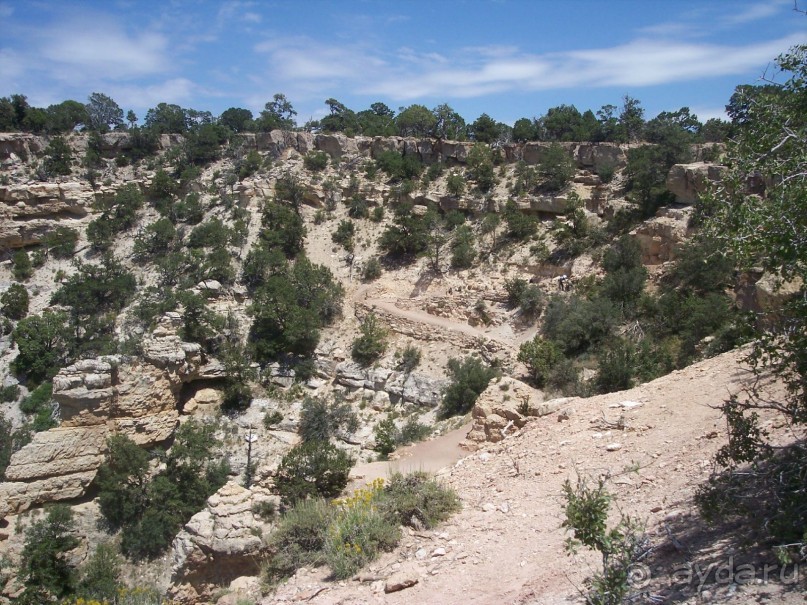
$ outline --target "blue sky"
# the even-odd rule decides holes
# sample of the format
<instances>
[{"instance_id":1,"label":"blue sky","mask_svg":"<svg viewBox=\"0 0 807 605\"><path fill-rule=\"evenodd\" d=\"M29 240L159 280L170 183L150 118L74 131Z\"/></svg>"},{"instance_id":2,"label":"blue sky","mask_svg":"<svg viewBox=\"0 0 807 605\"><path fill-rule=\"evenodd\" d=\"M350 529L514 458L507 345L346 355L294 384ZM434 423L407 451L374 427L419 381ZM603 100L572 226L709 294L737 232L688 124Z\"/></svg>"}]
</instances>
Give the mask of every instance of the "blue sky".
<instances>
[{"instance_id":1,"label":"blue sky","mask_svg":"<svg viewBox=\"0 0 807 605\"><path fill-rule=\"evenodd\" d=\"M379 100L394 109L419 102L430 108L447 102L470 122L484 112L508 124L521 117L536 117L563 103L595 111L605 104L619 105L624 94L640 99L648 119L663 111L688 106L703 120L720 116L736 84L758 82L773 59L794 44L807 42L807 16L794 10L794 0L396 0L287 0L207 2L203 0L0 1L0 97L19 92L27 95L32 105L45 106L70 98L84 102L91 92L104 92L143 118L147 109L163 101L218 114L228 107L246 107L257 113L276 91L284 93L298 112L298 123L326 114L324 100L332 96L358 112ZM797 0L798 9L807 9L807 0Z\"/></svg>"}]
</instances>

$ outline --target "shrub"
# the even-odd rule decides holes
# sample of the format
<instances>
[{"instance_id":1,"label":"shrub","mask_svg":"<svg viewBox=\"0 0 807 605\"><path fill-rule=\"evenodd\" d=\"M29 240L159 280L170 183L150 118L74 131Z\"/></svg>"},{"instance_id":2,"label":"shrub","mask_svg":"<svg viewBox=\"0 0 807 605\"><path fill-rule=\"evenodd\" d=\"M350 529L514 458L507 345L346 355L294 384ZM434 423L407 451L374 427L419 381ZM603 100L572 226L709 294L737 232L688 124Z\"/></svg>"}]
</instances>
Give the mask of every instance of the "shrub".
<instances>
[{"instance_id":1,"label":"shrub","mask_svg":"<svg viewBox=\"0 0 807 605\"><path fill-rule=\"evenodd\" d=\"M184 222L193 225L200 223L204 217L204 208L202 204L201 199L198 193L193 192L189 194L182 200L175 203L173 207L173 216L175 220Z\"/></svg>"},{"instance_id":2,"label":"shrub","mask_svg":"<svg viewBox=\"0 0 807 605\"><path fill-rule=\"evenodd\" d=\"M446 183L447 189L450 195L457 197L463 194L465 190L465 179L463 175L456 171L452 171L450 175L447 178Z\"/></svg>"},{"instance_id":3,"label":"shrub","mask_svg":"<svg viewBox=\"0 0 807 605\"><path fill-rule=\"evenodd\" d=\"M27 251L23 250L19 250L12 256L12 273L16 281L27 281L33 274L33 267L29 257Z\"/></svg>"},{"instance_id":4,"label":"shrub","mask_svg":"<svg viewBox=\"0 0 807 605\"><path fill-rule=\"evenodd\" d=\"M334 498L347 486L349 472L355 461L345 452L326 442L308 441L295 446L282 458L275 477L275 486L284 504L290 505L310 497Z\"/></svg>"},{"instance_id":5,"label":"shrub","mask_svg":"<svg viewBox=\"0 0 807 605\"><path fill-rule=\"evenodd\" d=\"M508 304L512 307L518 307L526 317L534 317L539 316L543 308L543 293L537 285L531 284L526 280L521 278L512 278L505 281L505 287L508 297Z\"/></svg>"},{"instance_id":6,"label":"shrub","mask_svg":"<svg viewBox=\"0 0 807 605\"><path fill-rule=\"evenodd\" d=\"M587 300L574 296L566 298L554 297L548 303L544 319L543 333L548 339L556 342L567 355L582 353L591 347L597 345L610 336L618 320L618 312L609 300L602 298Z\"/></svg>"},{"instance_id":7,"label":"shrub","mask_svg":"<svg viewBox=\"0 0 807 605\"><path fill-rule=\"evenodd\" d=\"M409 205L403 204L396 208L394 221L386 227L379 240L379 248L392 256L401 256L418 254L426 251L430 242L430 229L433 216L418 216L413 214Z\"/></svg>"},{"instance_id":8,"label":"shrub","mask_svg":"<svg viewBox=\"0 0 807 605\"><path fill-rule=\"evenodd\" d=\"M374 222L379 223L383 220L385 213L383 206L375 206L369 218Z\"/></svg>"},{"instance_id":9,"label":"shrub","mask_svg":"<svg viewBox=\"0 0 807 605\"><path fill-rule=\"evenodd\" d=\"M26 603L42 603L68 596L73 593L76 581L76 572L69 564L65 555L81 544L75 533L77 528L70 508L64 505L55 505L49 509L45 518L34 522L26 531L18 574L25 586L25 590L19 601Z\"/></svg>"},{"instance_id":10,"label":"shrub","mask_svg":"<svg viewBox=\"0 0 807 605\"><path fill-rule=\"evenodd\" d=\"M73 257L78 240L78 230L63 226L59 226L43 238L43 244L55 258L63 259Z\"/></svg>"},{"instance_id":11,"label":"shrub","mask_svg":"<svg viewBox=\"0 0 807 605\"><path fill-rule=\"evenodd\" d=\"M374 430L375 449L383 459L387 459L388 455L394 451L396 447L396 440L397 429L393 419L388 417L377 424Z\"/></svg>"},{"instance_id":12,"label":"shrub","mask_svg":"<svg viewBox=\"0 0 807 605\"><path fill-rule=\"evenodd\" d=\"M635 349L631 343L622 339L618 339L604 347L598 356L598 371L594 380L598 393L606 393L628 389L633 386L636 369Z\"/></svg>"},{"instance_id":13,"label":"shrub","mask_svg":"<svg viewBox=\"0 0 807 605\"><path fill-rule=\"evenodd\" d=\"M463 360L455 359L450 359L448 363L448 371L450 375L451 381L444 394L440 410L440 416L447 417L464 414L470 411L478 397L487 387L491 379L497 375L496 371L477 358L473 357L468 357Z\"/></svg>"},{"instance_id":14,"label":"shrub","mask_svg":"<svg viewBox=\"0 0 807 605\"><path fill-rule=\"evenodd\" d=\"M62 137L58 136L52 138L45 151L45 158L43 163L43 167L45 171L49 176L70 175L71 171L72 155L70 147Z\"/></svg>"},{"instance_id":15,"label":"shrub","mask_svg":"<svg viewBox=\"0 0 807 605\"><path fill-rule=\"evenodd\" d=\"M474 239L473 232L466 226L461 226L457 228L452 244L451 267L458 269L465 269L471 267L476 257L476 250L474 246Z\"/></svg>"},{"instance_id":16,"label":"shrub","mask_svg":"<svg viewBox=\"0 0 807 605\"><path fill-rule=\"evenodd\" d=\"M380 358L385 353L387 346L387 341L388 332L381 324L375 314L369 313L362 322L360 329L360 334L353 342L351 350L351 355L353 360L365 366L368 366Z\"/></svg>"},{"instance_id":17,"label":"shrub","mask_svg":"<svg viewBox=\"0 0 807 605\"><path fill-rule=\"evenodd\" d=\"M526 365L530 371L530 376L538 388L544 387L553 368L562 360L563 356L559 348L552 342L537 336L532 340L523 343L520 347L517 359Z\"/></svg>"},{"instance_id":18,"label":"shrub","mask_svg":"<svg viewBox=\"0 0 807 605\"><path fill-rule=\"evenodd\" d=\"M221 248L225 247L230 243L232 236L232 231L218 218L214 218L209 221L197 225L192 231L187 242L188 247L193 248Z\"/></svg>"},{"instance_id":19,"label":"shrub","mask_svg":"<svg viewBox=\"0 0 807 605\"><path fill-rule=\"evenodd\" d=\"M559 191L569 183L574 175L575 170L573 160L563 147L557 143L552 143L544 154L539 163L539 170L543 179L542 188L551 192Z\"/></svg>"},{"instance_id":20,"label":"shrub","mask_svg":"<svg viewBox=\"0 0 807 605\"><path fill-rule=\"evenodd\" d=\"M381 276L382 272L381 264L377 258L374 257L369 259L362 269L362 279L367 282L376 280Z\"/></svg>"},{"instance_id":21,"label":"shrub","mask_svg":"<svg viewBox=\"0 0 807 605\"><path fill-rule=\"evenodd\" d=\"M149 225L139 233L135 240L133 254L140 259L149 259L154 257L161 256L169 252L176 237L176 230L172 222L166 218L162 218Z\"/></svg>"},{"instance_id":22,"label":"shrub","mask_svg":"<svg viewBox=\"0 0 807 605\"><path fill-rule=\"evenodd\" d=\"M348 206L348 215L354 219L369 218L369 209L367 201L355 194L351 199Z\"/></svg>"},{"instance_id":23,"label":"shrub","mask_svg":"<svg viewBox=\"0 0 807 605\"><path fill-rule=\"evenodd\" d=\"M325 169L327 167L329 158L328 154L322 151L309 151L304 157L304 164L305 168L313 172L318 172Z\"/></svg>"},{"instance_id":24,"label":"shrub","mask_svg":"<svg viewBox=\"0 0 807 605\"><path fill-rule=\"evenodd\" d=\"M78 586L77 593L86 600L114 602L119 595L118 591L121 572L121 559L115 547L110 543L99 543L82 571L82 578Z\"/></svg>"},{"instance_id":25,"label":"shrub","mask_svg":"<svg viewBox=\"0 0 807 605\"><path fill-rule=\"evenodd\" d=\"M268 250L277 247L283 251L288 258L293 258L302 251L306 233L306 229L302 218L289 207L273 202L268 202L264 207L262 215L262 230L260 236Z\"/></svg>"},{"instance_id":26,"label":"shrub","mask_svg":"<svg viewBox=\"0 0 807 605\"><path fill-rule=\"evenodd\" d=\"M424 440L433 433L431 427L418 421L416 417L410 416L404 424L399 429L396 436L396 445L401 446L406 445Z\"/></svg>"},{"instance_id":27,"label":"shrub","mask_svg":"<svg viewBox=\"0 0 807 605\"><path fill-rule=\"evenodd\" d=\"M384 490L384 498L380 505L385 516L396 523L418 529L430 529L449 518L451 514L460 510L461 504L458 495L448 488L442 486L425 472L418 471L408 475L397 473L392 474Z\"/></svg>"},{"instance_id":28,"label":"shrub","mask_svg":"<svg viewBox=\"0 0 807 605\"><path fill-rule=\"evenodd\" d=\"M299 567L320 565L325 562L324 550L328 534L328 528L336 510L320 498L315 498L309 500L303 499L298 501L283 515L267 541L267 548L270 554L263 572L267 581L272 584L292 575Z\"/></svg>"},{"instance_id":29,"label":"shrub","mask_svg":"<svg viewBox=\"0 0 807 605\"><path fill-rule=\"evenodd\" d=\"M512 200L507 202L505 209L504 216L507 226L507 233L510 238L520 241L524 240L536 233L538 228L538 223L535 217L522 213L516 204Z\"/></svg>"},{"instance_id":30,"label":"shrub","mask_svg":"<svg viewBox=\"0 0 807 605\"><path fill-rule=\"evenodd\" d=\"M45 431L58 425L53 417L54 409L52 398L52 384L49 382L45 382L32 391L29 395L20 402L19 407L22 412L34 418L31 427L36 432Z\"/></svg>"},{"instance_id":31,"label":"shrub","mask_svg":"<svg viewBox=\"0 0 807 605\"><path fill-rule=\"evenodd\" d=\"M355 232L355 224L350 220L341 220L336 229L331 236L332 242L339 244L349 252L352 252L354 248L354 243L353 239Z\"/></svg>"},{"instance_id":32,"label":"shrub","mask_svg":"<svg viewBox=\"0 0 807 605\"><path fill-rule=\"evenodd\" d=\"M306 396L303 400L300 417L298 432L304 442L311 441L327 442L333 437L340 435L350 435L358 429L359 424L358 417L349 403L344 401L330 402L322 398Z\"/></svg>"},{"instance_id":33,"label":"shrub","mask_svg":"<svg viewBox=\"0 0 807 605\"><path fill-rule=\"evenodd\" d=\"M6 385L0 388L0 402L6 403L7 402L12 402L16 401L19 396L20 390L18 385L14 384L15 385Z\"/></svg>"},{"instance_id":34,"label":"shrub","mask_svg":"<svg viewBox=\"0 0 807 605\"><path fill-rule=\"evenodd\" d=\"M22 284L12 284L0 297L0 304L2 304L2 312L4 316L14 320L19 320L23 318L27 315L29 306L29 297L27 289Z\"/></svg>"},{"instance_id":35,"label":"shrub","mask_svg":"<svg viewBox=\"0 0 807 605\"><path fill-rule=\"evenodd\" d=\"M411 373L420 363L421 359L421 350L414 345L407 345L404 349L396 351L395 355L396 365L397 369L407 374Z\"/></svg>"},{"instance_id":36,"label":"shrub","mask_svg":"<svg viewBox=\"0 0 807 605\"><path fill-rule=\"evenodd\" d=\"M328 531L324 552L326 560L335 578L341 580L349 578L366 564L373 560L382 552L392 550L400 538L399 525L390 521L378 508L377 502L385 496L382 480L378 480L368 487L358 490L350 497L338 501L339 512L332 521Z\"/></svg>"},{"instance_id":37,"label":"shrub","mask_svg":"<svg viewBox=\"0 0 807 605\"><path fill-rule=\"evenodd\" d=\"M33 384L54 376L58 370L70 357L74 342L73 333L67 323L68 318L65 313L46 310L40 315L33 315L21 320L12 332L12 340L18 347L18 355L11 364L16 373L24 374Z\"/></svg>"}]
</instances>

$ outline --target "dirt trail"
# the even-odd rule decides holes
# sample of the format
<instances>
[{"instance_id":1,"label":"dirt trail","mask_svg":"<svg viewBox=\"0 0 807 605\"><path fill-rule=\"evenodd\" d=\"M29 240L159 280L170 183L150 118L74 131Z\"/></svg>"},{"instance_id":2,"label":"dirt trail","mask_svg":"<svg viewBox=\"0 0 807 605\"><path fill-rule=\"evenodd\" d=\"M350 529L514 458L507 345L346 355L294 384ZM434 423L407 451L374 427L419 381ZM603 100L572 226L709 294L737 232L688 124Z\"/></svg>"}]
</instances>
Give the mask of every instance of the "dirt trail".
<instances>
[{"instance_id":1,"label":"dirt trail","mask_svg":"<svg viewBox=\"0 0 807 605\"><path fill-rule=\"evenodd\" d=\"M370 482L379 477L385 478L394 472L408 473L419 470L434 473L439 470L452 465L462 458L470 453L466 450L462 449L459 445L464 439L471 427L471 423L467 423L461 427L434 439L414 444L396 451L394 460L360 464L353 468L350 475L351 480L349 489L354 489Z\"/></svg>"},{"instance_id":2,"label":"dirt trail","mask_svg":"<svg viewBox=\"0 0 807 605\"><path fill-rule=\"evenodd\" d=\"M743 351L732 351L627 391L567 402L567 414L537 418L499 444L488 444L470 455L453 449L458 458L438 475L459 493L464 509L434 531L406 531L399 547L368 566L357 578L343 583L327 582L327 568L302 571L263 603L301 600L320 605L372 603L398 605L416 603L467 604L559 605L580 602L576 588L601 564L597 557L584 551L569 557L564 549L562 485L566 479L611 477L608 487L622 511L646 523L650 539L657 552L647 585L649 602L694 605L703 603L694 586L671 585L671 571L691 560L701 565L726 562L733 551L720 551L731 544L711 536L698 519L691 500L696 489L709 476L715 451L725 442L724 422L716 405L748 383L752 376L742 364ZM803 604L804 595L783 585L730 585L710 585L714 600L739 604ZM415 468L439 466L451 452L457 438L450 435L411 448L403 464ZM365 480L384 475L395 463L357 467ZM384 584L390 576L408 579L413 587L385 595ZM782 392L779 384L761 384L763 395L778 396ZM666 529L685 547L677 551ZM773 432L775 426L766 420L764 426Z\"/></svg>"},{"instance_id":3,"label":"dirt trail","mask_svg":"<svg viewBox=\"0 0 807 605\"><path fill-rule=\"evenodd\" d=\"M360 304L371 308L375 307L392 315L414 322L464 334L473 338L494 341L509 349L513 349L512 340L507 340L478 329L466 323L456 322L446 318L434 315L420 309L403 309L397 306L393 300L368 297L368 286L364 286L357 289L352 298L354 304Z\"/></svg>"}]
</instances>

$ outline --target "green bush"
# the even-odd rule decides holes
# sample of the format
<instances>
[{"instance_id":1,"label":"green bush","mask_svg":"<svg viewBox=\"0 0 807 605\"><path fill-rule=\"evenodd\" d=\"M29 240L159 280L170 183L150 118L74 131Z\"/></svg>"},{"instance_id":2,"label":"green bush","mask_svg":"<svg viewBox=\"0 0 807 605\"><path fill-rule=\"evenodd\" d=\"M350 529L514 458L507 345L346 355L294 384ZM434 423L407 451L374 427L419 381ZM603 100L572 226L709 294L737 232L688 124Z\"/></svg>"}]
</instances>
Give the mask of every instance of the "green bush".
<instances>
[{"instance_id":1,"label":"green bush","mask_svg":"<svg viewBox=\"0 0 807 605\"><path fill-rule=\"evenodd\" d=\"M381 358L386 351L388 332L379 321L375 314L369 313L364 319L360 327L360 335L353 341L351 349L351 355L353 360L365 366L369 365Z\"/></svg>"},{"instance_id":2,"label":"green bush","mask_svg":"<svg viewBox=\"0 0 807 605\"><path fill-rule=\"evenodd\" d=\"M414 345L408 345L401 350L396 351L395 356L396 366L398 370L407 374L412 372L420 363L422 355L420 349Z\"/></svg>"},{"instance_id":3,"label":"green bush","mask_svg":"<svg viewBox=\"0 0 807 605\"><path fill-rule=\"evenodd\" d=\"M458 226L452 244L451 266L456 269L466 269L472 266L477 254L474 244L474 235L470 228L466 226Z\"/></svg>"},{"instance_id":4,"label":"green bush","mask_svg":"<svg viewBox=\"0 0 807 605\"><path fill-rule=\"evenodd\" d=\"M173 216L174 220L181 221L191 225L195 225L201 222L204 218L204 207L198 193L192 192L186 196L183 200L176 202L173 206Z\"/></svg>"},{"instance_id":5,"label":"green bush","mask_svg":"<svg viewBox=\"0 0 807 605\"><path fill-rule=\"evenodd\" d=\"M528 367L532 380L538 388L543 388L547 381L553 368L563 359L562 353L555 343L544 339L537 335L533 340L524 342L520 347L517 359Z\"/></svg>"},{"instance_id":6,"label":"green bush","mask_svg":"<svg viewBox=\"0 0 807 605\"><path fill-rule=\"evenodd\" d=\"M354 248L354 244L355 224L350 220L341 220L336 229L331 236L332 241L342 246L347 252L352 252Z\"/></svg>"},{"instance_id":7,"label":"green bush","mask_svg":"<svg viewBox=\"0 0 807 605\"><path fill-rule=\"evenodd\" d=\"M355 194L351 199L348 205L348 214L351 218L356 219L369 218L369 208L366 200Z\"/></svg>"},{"instance_id":8,"label":"green bush","mask_svg":"<svg viewBox=\"0 0 807 605\"><path fill-rule=\"evenodd\" d=\"M301 409L298 432L304 442L313 441L326 442L339 435L349 435L355 432L359 426L358 416L347 401L330 402L322 398L305 396Z\"/></svg>"},{"instance_id":9,"label":"green bush","mask_svg":"<svg viewBox=\"0 0 807 605\"><path fill-rule=\"evenodd\" d=\"M36 521L26 530L18 575L26 588L19 600L23 603L43 603L71 595L74 591L77 579L75 569L69 565L66 554L80 545L80 541L76 535L77 529L71 508L61 504L50 507L44 519Z\"/></svg>"},{"instance_id":10,"label":"green bush","mask_svg":"<svg viewBox=\"0 0 807 605\"><path fill-rule=\"evenodd\" d=\"M14 384L15 385L7 385L0 387L0 402L6 403L9 402L14 402L19 398L20 389L18 385Z\"/></svg>"},{"instance_id":11,"label":"green bush","mask_svg":"<svg viewBox=\"0 0 807 605\"><path fill-rule=\"evenodd\" d=\"M542 188L547 191L552 192L559 191L569 183L574 175L575 169L574 163L570 155L562 146L557 143L552 143L544 154L539 163L539 170L543 179Z\"/></svg>"},{"instance_id":12,"label":"green bush","mask_svg":"<svg viewBox=\"0 0 807 605\"><path fill-rule=\"evenodd\" d=\"M275 475L275 487L284 505L290 505L310 497L335 498L347 484L349 473L355 461L345 452L326 442L308 441L300 444L291 449L282 459Z\"/></svg>"},{"instance_id":13,"label":"green bush","mask_svg":"<svg viewBox=\"0 0 807 605\"><path fill-rule=\"evenodd\" d=\"M374 257L369 259L362 269L362 279L367 282L376 280L382 275L382 268L381 264L377 258Z\"/></svg>"},{"instance_id":14,"label":"green bush","mask_svg":"<svg viewBox=\"0 0 807 605\"><path fill-rule=\"evenodd\" d=\"M52 384L49 382L44 382L35 389L25 398L20 402L19 407L22 412L33 417L31 428L36 432L46 431L58 425L54 418L54 405L52 399Z\"/></svg>"},{"instance_id":15,"label":"green bush","mask_svg":"<svg viewBox=\"0 0 807 605\"><path fill-rule=\"evenodd\" d=\"M622 339L616 339L603 347L598 356L598 370L594 380L596 388L599 393L607 393L629 389L633 386L636 373L636 354L635 349L631 343Z\"/></svg>"},{"instance_id":16,"label":"green bush","mask_svg":"<svg viewBox=\"0 0 807 605\"><path fill-rule=\"evenodd\" d=\"M396 442L397 428L393 419L388 417L377 424L374 429L375 450L379 453L382 459L386 459L390 453L394 451L396 447Z\"/></svg>"},{"instance_id":17,"label":"green bush","mask_svg":"<svg viewBox=\"0 0 807 605\"><path fill-rule=\"evenodd\" d=\"M57 136L52 138L45 150L45 158L43 162L43 167L48 176L63 176L70 175L71 171L72 155L70 147L62 137Z\"/></svg>"},{"instance_id":18,"label":"green bush","mask_svg":"<svg viewBox=\"0 0 807 605\"><path fill-rule=\"evenodd\" d=\"M507 202L505 209L504 216L507 226L507 233L509 237L515 240L520 241L524 240L537 233L538 225L537 219L530 215L524 214L512 200Z\"/></svg>"},{"instance_id":19,"label":"green bush","mask_svg":"<svg viewBox=\"0 0 807 605\"><path fill-rule=\"evenodd\" d=\"M139 233L135 239L133 253L136 258L147 260L156 257L162 256L169 252L176 237L176 230L172 222L167 218L161 218L146 227Z\"/></svg>"},{"instance_id":20,"label":"green bush","mask_svg":"<svg viewBox=\"0 0 807 605\"><path fill-rule=\"evenodd\" d=\"M25 375L32 383L36 384L51 377L70 359L74 345L74 335L68 324L68 318L65 313L46 310L40 315L33 315L20 320L12 333L12 340L18 347L18 355L12 363L12 367L16 373Z\"/></svg>"},{"instance_id":21,"label":"green bush","mask_svg":"<svg viewBox=\"0 0 807 605\"><path fill-rule=\"evenodd\" d=\"M379 481L366 488L357 491L354 495L339 502L339 513L333 518L329 527L324 552L326 561L330 568L335 579L344 580L353 575L382 552L392 550L399 540L401 535L399 524L392 521L379 510L378 502L383 501L386 495Z\"/></svg>"},{"instance_id":22,"label":"green bush","mask_svg":"<svg viewBox=\"0 0 807 605\"><path fill-rule=\"evenodd\" d=\"M396 208L394 221L386 227L379 240L379 248L391 256L397 257L420 254L426 251L430 243L430 233L434 215L429 213L423 216L417 216L411 212L411 206L402 204Z\"/></svg>"},{"instance_id":23,"label":"green bush","mask_svg":"<svg viewBox=\"0 0 807 605\"><path fill-rule=\"evenodd\" d=\"M12 258L12 273L16 281L27 281L33 274L33 267L27 251L23 250L16 251Z\"/></svg>"},{"instance_id":24,"label":"green bush","mask_svg":"<svg viewBox=\"0 0 807 605\"><path fill-rule=\"evenodd\" d=\"M393 472L384 489L384 497L380 505L385 516L399 524L419 529L430 529L447 519L461 508L460 500L456 493L443 486L425 472L418 471L407 475Z\"/></svg>"},{"instance_id":25,"label":"green bush","mask_svg":"<svg viewBox=\"0 0 807 605\"><path fill-rule=\"evenodd\" d=\"M78 231L69 227L59 226L43 238L43 244L55 258L64 259L72 257L74 255L79 236Z\"/></svg>"},{"instance_id":26,"label":"green bush","mask_svg":"<svg viewBox=\"0 0 807 605\"><path fill-rule=\"evenodd\" d=\"M114 602L119 596L121 569L122 561L114 545L110 543L99 543L88 561L82 569L82 578L78 585L76 593L86 600Z\"/></svg>"},{"instance_id":27,"label":"green bush","mask_svg":"<svg viewBox=\"0 0 807 605\"><path fill-rule=\"evenodd\" d=\"M505 289L507 293L509 306L519 308L524 316L530 318L534 318L540 315L543 308L544 298L543 293L537 285L531 284L526 280L521 278L512 278L505 281Z\"/></svg>"},{"instance_id":28,"label":"green bush","mask_svg":"<svg viewBox=\"0 0 807 605\"><path fill-rule=\"evenodd\" d=\"M443 395L440 411L441 417L447 417L464 414L470 411L479 396L487 387L489 383L497 374L496 370L488 366L478 358L468 357L463 360L455 359L450 359L448 363L448 372L452 381Z\"/></svg>"},{"instance_id":29,"label":"green bush","mask_svg":"<svg viewBox=\"0 0 807 605\"><path fill-rule=\"evenodd\" d=\"M313 172L318 172L323 170L327 167L329 158L328 154L322 151L310 151L305 155L303 160L305 168Z\"/></svg>"},{"instance_id":30,"label":"green bush","mask_svg":"<svg viewBox=\"0 0 807 605\"><path fill-rule=\"evenodd\" d=\"M325 560L324 550L328 534L328 529L336 509L321 499L300 499L285 512L267 541L267 548L270 554L263 570L264 577L270 585L294 574L298 568L321 565Z\"/></svg>"},{"instance_id":31,"label":"green bush","mask_svg":"<svg viewBox=\"0 0 807 605\"><path fill-rule=\"evenodd\" d=\"M465 192L465 179L463 175L456 171L452 171L450 175L447 177L446 182L447 189L450 195L457 197L461 195Z\"/></svg>"},{"instance_id":32,"label":"green bush","mask_svg":"<svg viewBox=\"0 0 807 605\"><path fill-rule=\"evenodd\" d=\"M551 298L544 315L543 333L546 338L557 343L567 355L579 354L601 343L611 335L617 323L619 315L612 302L603 298L588 300L575 296L565 298L559 297Z\"/></svg>"},{"instance_id":33,"label":"green bush","mask_svg":"<svg viewBox=\"0 0 807 605\"><path fill-rule=\"evenodd\" d=\"M14 320L19 320L23 318L27 315L29 306L29 297L27 289L22 284L12 284L0 297L0 303L2 306L2 314L7 317Z\"/></svg>"},{"instance_id":34,"label":"green bush","mask_svg":"<svg viewBox=\"0 0 807 605\"><path fill-rule=\"evenodd\" d=\"M209 221L197 225L192 231L187 242L188 247L193 248L206 248L213 249L226 247L231 241L233 235L231 229L224 224L219 218L214 218Z\"/></svg>"},{"instance_id":35,"label":"green bush","mask_svg":"<svg viewBox=\"0 0 807 605\"><path fill-rule=\"evenodd\" d=\"M369 218L374 222L379 223L383 220L385 213L383 206L375 206Z\"/></svg>"}]
</instances>

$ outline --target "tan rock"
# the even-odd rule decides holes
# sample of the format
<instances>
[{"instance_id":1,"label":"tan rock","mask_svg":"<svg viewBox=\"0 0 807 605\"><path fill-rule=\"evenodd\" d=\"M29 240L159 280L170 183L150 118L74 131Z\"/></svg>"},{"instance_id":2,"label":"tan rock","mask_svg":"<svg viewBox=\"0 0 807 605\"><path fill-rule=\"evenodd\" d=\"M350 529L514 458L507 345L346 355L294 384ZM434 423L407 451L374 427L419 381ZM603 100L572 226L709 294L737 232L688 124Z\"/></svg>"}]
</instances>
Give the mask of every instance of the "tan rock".
<instances>
[{"instance_id":1,"label":"tan rock","mask_svg":"<svg viewBox=\"0 0 807 605\"><path fill-rule=\"evenodd\" d=\"M187 601L180 593L196 595L200 600L208 597L216 587L242 576L255 576L259 570L259 556L265 547L261 535L269 530L269 525L252 512L253 505L259 501L273 498L247 490L235 482L229 482L208 499L206 508L192 517L175 539L173 545L172 573L173 595Z\"/></svg>"},{"instance_id":2,"label":"tan rock","mask_svg":"<svg viewBox=\"0 0 807 605\"><path fill-rule=\"evenodd\" d=\"M694 204L706 189L710 182L719 181L725 168L722 166L701 162L686 164L677 164L672 166L668 174L666 182L667 189L675 194L677 202L683 204Z\"/></svg>"},{"instance_id":3,"label":"tan rock","mask_svg":"<svg viewBox=\"0 0 807 605\"><path fill-rule=\"evenodd\" d=\"M515 430L524 426L529 417L542 417L560 409L569 401L568 397L545 402L539 391L520 381L509 377L503 377L492 382L479 397L472 411L473 425L467 436L468 440L474 442L498 442L505 438L510 430Z\"/></svg>"}]
</instances>

